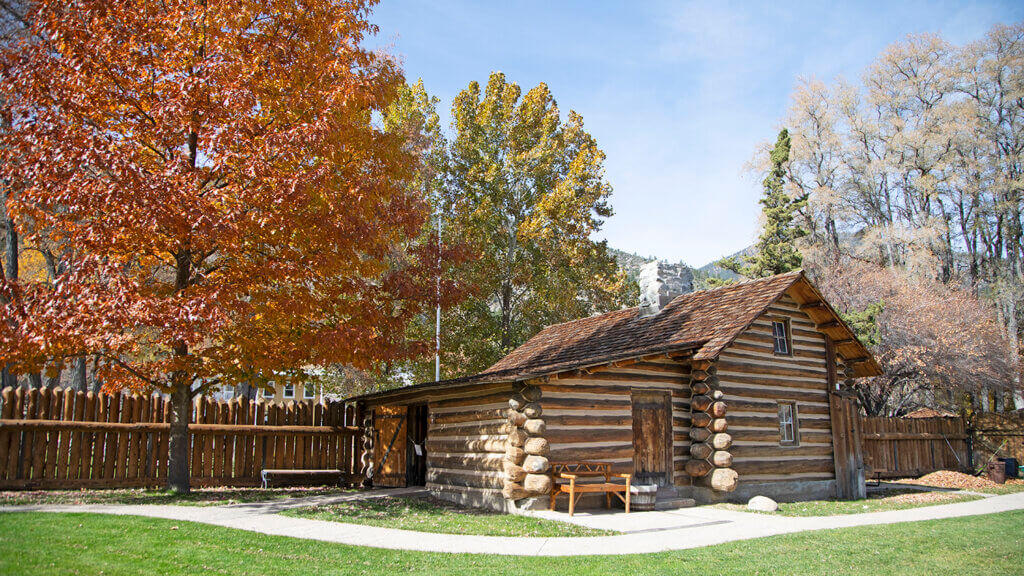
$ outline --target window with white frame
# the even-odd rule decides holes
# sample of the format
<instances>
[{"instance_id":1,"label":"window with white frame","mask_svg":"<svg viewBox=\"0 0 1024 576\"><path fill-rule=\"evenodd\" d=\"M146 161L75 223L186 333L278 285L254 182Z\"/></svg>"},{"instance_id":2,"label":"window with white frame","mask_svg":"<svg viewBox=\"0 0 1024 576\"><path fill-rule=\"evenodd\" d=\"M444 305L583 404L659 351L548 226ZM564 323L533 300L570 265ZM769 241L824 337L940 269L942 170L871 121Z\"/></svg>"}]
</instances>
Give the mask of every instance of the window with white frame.
<instances>
[{"instance_id":1,"label":"window with white frame","mask_svg":"<svg viewBox=\"0 0 1024 576\"><path fill-rule=\"evenodd\" d=\"M772 320L772 327L773 350L776 355L791 355L791 350L790 329L789 320Z\"/></svg>"},{"instance_id":2,"label":"window with white frame","mask_svg":"<svg viewBox=\"0 0 1024 576\"><path fill-rule=\"evenodd\" d=\"M265 399L270 399L274 397L276 393L275 387L272 385L267 385L270 387L263 387L262 394Z\"/></svg>"},{"instance_id":3,"label":"window with white frame","mask_svg":"<svg viewBox=\"0 0 1024 576\"><path fill-rule=\"evenodd\" d=\"M315 398L315 385L308 383L303 385L303 399L311 399Z\"/></svg>"},{"instance_id":4,"label":"window with white frame","mask_svg":"<svg viewBox=\"0 0 1024 576\"><path fill-rule=\"evenodd\" d=\"M283 393L283 398L295 398L295 388L293 384L288 384L284 386Z\"/></svg>"},{"instance_id":5,"label":"window with white frame","mask_svg":"<svg viewBox=\"0 0 1024 576\"><path fill-rule=\"evenodd\" d=\"M797 445L799 441L798 416L795 403L785 402L787 403L779 403L778 409L780 444L785 445Z\"/></svg>"}]
</instances>

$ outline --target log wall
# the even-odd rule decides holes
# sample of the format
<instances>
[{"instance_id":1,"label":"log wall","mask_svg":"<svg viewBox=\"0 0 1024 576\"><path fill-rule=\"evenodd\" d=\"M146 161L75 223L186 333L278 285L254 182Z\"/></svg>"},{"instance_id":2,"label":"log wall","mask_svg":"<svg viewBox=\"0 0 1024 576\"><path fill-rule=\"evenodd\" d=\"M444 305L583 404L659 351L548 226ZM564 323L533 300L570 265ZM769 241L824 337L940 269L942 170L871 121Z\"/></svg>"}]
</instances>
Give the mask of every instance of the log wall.
<instances>
[{"instance_id":1,"label":"log wall","mask_svg":"<svg viewBox=\"0 0 1024 576\"><path fill-rule=\"evenodd\" d=\"M689 454L690 403L690 364L663 357L649 358L628 365L603 367L590 373L563 374L542 385L544 417L552 462L592 461L610 462L615 473L634 473L634 458L631 392L635 390L662 390L670 392L672 406L673 478L676 485L689 485L690 478L684 470Z\"/></svg>"},{"instance_id":2,"label":"log wall","mask_svg":"<svg viewBox=\"0 0 1024 576\"><path fill-rule=\"evenodd\" d=\"M728 406L728 430L732 438L733 467L739 475L739 483L817 480L831 480L835 477L828 391L825 338L792 298L784 295L719 355L718 378ZM798 446L780 445L778 406L779 401L796 403L799 437ZM788 317L791 329L792 356L774 355L770 321Z\"/></svg>"},{"instance_id":3,"label":"log wall","mask_svg":"<svg viewBox=\"0 0 1024 576\"><path fill-rule=\"evenodd\" d=\"M513 394L513 383L477 385L433 391L412 392L406 397L401 396L368 403L368 410L380 405L392 407L424 402L428 403L427 462L426 488L442 494L458 493L467 494L473 493L500 494L503 479L502 464L506 449L506 442L510 428L507 417L509 399Z\"/></svg>"}]
</instances>

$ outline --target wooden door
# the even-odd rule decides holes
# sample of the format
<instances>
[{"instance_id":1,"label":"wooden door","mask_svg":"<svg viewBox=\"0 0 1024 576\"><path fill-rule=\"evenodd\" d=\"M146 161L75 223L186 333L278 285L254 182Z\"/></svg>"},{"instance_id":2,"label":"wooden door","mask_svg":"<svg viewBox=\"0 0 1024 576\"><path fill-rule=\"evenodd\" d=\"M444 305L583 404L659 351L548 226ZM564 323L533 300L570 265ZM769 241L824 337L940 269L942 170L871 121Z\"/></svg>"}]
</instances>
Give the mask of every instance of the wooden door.
<instances>
[{"instance_id":1,"label":"wooden door","mask_svg":"<svg viewBox=\"0 0 1024 576\"><path fill-rule=\"evenodd\" d=\"M374 471L373 482L375 486L392 487L406 487L406 454L407 416L408 408L404 406L382 406L375 409L374 418Z\"/></svg>"},{"instance_id":2,"label":"wooden door","mask_svg":"<svg viewBox=\"0 0 1024 576\"><path fill-rule=\"evenodd\" d=\"M668 486L672 484L671 472L672 460L671 423L671 401L669 392L653 391L633 391L631 396L634 454L634 483L639 484L655 484L661 486Z\"/></svg>"},{"instance_id":3,"label":"wooden door","mask_svg":"<svg viewBox=\"0 0 1024 576\"><path fill-rule=\"evenodd\" d=\"M428 408L426 403L409 407L407 443L406 453L407 473L407 486L425 486L426 480L426 466L427 460L426 443L428 428Z\"/></svg>"}]
</instances>

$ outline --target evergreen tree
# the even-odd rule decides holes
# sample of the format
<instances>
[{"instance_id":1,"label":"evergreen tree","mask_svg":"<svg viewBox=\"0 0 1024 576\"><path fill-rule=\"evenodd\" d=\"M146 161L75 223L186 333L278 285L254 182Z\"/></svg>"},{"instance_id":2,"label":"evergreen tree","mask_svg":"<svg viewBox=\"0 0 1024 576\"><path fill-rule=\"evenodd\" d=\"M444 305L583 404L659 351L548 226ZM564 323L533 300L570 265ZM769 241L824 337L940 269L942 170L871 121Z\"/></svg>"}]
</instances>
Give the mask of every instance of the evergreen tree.
<instances>
[{"instance_id":1,"label":"evergreen tree","mask_svg":"<svg viewBox=\"0 0 1024 576\"><path fill-rule=\"evenodd\" d=\"M755 255L741 258L728 258L718 261L718 265L750 278L766 277L799 269L802 264L802 256L795 244L796 240L806 234L805 230L794 222L794 215L806 205L806 195L792 198L785 191L785 175L790 153L790 139L788 130L782 129L770 154L771 169L763 181L764 195L760 201L764 218L764 227L756 247L757 251Z\"/></svg>"}]
</instances>

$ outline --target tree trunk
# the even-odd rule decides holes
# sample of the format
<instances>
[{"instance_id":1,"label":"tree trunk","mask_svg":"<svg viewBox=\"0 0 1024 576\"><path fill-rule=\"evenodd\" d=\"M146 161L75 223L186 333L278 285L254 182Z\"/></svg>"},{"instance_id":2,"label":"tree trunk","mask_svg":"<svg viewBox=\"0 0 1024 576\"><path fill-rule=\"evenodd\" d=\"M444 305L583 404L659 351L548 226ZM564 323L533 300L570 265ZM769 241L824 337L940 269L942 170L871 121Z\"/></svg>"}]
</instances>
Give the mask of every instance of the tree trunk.
<instances>
[{"instance_id":1,"label":"tree trunk","mask_svg":"<svg viewBox=\"0 0 1024 576\"><path fill-rule=\"evenodd\" d=\"M172 391L171 398L172 407L170 421L168 480L167 488L174 492L187 494L190 490L189 439L188 425L191 417L192 407L190 387L186 382L179 382Z\"/></svg>"},{"instance_id":2,"label":"tree trunk","mask_svg":"<svg viewBox=\"0 0 1024 576\"><path fill-rule=\"evenodd\" d=\"M75 391L88 392L87 381L86 359L84 356L75 359L74 364L73 371L72 386Z\"/></svg>"}]
</instances>

